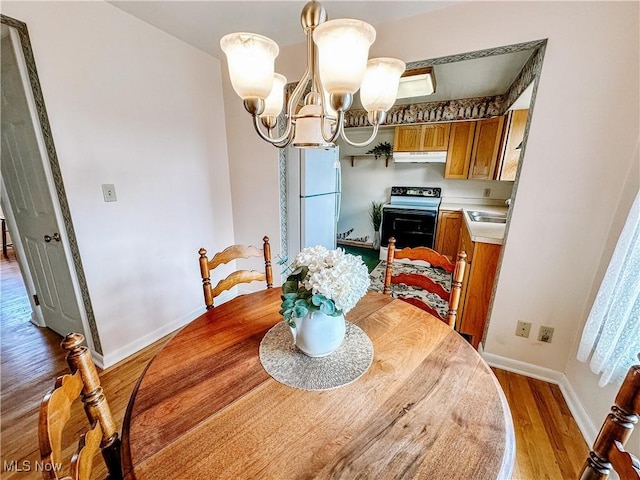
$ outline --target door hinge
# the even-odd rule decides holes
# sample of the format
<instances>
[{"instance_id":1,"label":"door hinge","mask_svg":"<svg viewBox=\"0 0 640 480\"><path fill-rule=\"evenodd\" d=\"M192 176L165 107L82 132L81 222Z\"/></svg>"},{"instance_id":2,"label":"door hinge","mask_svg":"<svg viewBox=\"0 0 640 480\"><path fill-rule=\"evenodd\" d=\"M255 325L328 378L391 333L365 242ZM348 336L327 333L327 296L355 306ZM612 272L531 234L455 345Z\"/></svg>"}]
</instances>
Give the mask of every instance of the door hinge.
<instances>
[{"instance_id":1,"label":"door hinge","mask_svg":"<svg viewBox=\"0 0 640 480\"><path fill-rule=\"evenodd\" d=\"M40 305L39 300L37 294L34 294L33 297L35 305L38 306Z\"/></svg>"}]
</instances>

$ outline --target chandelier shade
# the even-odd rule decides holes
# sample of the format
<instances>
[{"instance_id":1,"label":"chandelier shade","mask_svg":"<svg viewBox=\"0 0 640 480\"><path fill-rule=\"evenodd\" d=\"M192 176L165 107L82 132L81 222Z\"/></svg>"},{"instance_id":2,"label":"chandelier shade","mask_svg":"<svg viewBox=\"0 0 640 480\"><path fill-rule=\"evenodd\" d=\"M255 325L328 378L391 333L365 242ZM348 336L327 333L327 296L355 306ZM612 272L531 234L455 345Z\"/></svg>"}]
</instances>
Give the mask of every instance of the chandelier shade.
<instances>
[{"instance_id":1,"label":"chandelier shade","mask_svg":"<svg viewBox=\"0 0 640 480\"><path fill-rule=\"evenodd\" d=\"M221 48L227 57L231 82L235 92L244 100L255 98L266 98L271 92L273 84L275 59L279 52L279 47L274 41L264 36L251 33L240 32L226 35L220 41Z\"/></svg>"},{"instance_id":2,"label":"chandelier shade","mask_svg":"<svg viewBox=\"0 0 640 480\"><path fill-rule=\"evenodd\" d=\"M363 106L367 112L378 111L380 110L385 111L389 110L396 100L400 78L406 67L405 63L399 60L392 58L377 58L367 61L367 69L360 90L360 99Z\"/></svg>"},{"instance_id":3,"label":"chandelier shade","mask_svg":"<svg viewBox=\"0 0 640 480\"><path fill-rule=\"evenodd\" d=\"M307 44L306 68L302 77L285 101L283 92L287 79L274 71L274 65L279 49L275 42L261 35L242 32L225 35L219 42L226 56L230 79L235 92L243 99L245 108L252 116L255 130L262 139L281 149L290 144L299 148L332 148L339 137L352 146L366 146L374 140L380 124L384 122L387 110L395 103L400 76L406 67L402 61L390 58L380 58L367 61L369 50L376 37L375 29L367 23L356 19L338 19L327 21L326 11L320 2L313 0L305 4L300 17ZM344 134L345 114L352 105L354 95L360 88L362 102L368 113L368 121L374 128L369 140L358 143L352 141ZM280 122L285 122L279 129L275 128ZM278 130L283 133L276 137ZM284 106L284 115L280 115Z\"/></svg>"},{"instance_id":4,"label":"chandelier shade","mask_svg":"<svg viewBox=\"0 0 640 480\"><path fill-rule=\"evenodd\" d=\"M367 65L369 48L375 40L376 32L372 26L362 21L351 19L335 19L321 24L313 31L313 39L318 48L320 78L326 91L331 94L354 94L361 85Z\"/></svg>"},{"instance_id":5,"label":"chandelier shade","mask_svg":"<svg viewBox=\"0 0 640 480\"><path fill-rule=\"evenodd\" d=\"M273 77L273 84L272 89L268 96L266 97L264 110L260 117L277 117L281 112L283 108L284 90L286 83L286 77L276 72Z\"/></svg>"}]
</instances>

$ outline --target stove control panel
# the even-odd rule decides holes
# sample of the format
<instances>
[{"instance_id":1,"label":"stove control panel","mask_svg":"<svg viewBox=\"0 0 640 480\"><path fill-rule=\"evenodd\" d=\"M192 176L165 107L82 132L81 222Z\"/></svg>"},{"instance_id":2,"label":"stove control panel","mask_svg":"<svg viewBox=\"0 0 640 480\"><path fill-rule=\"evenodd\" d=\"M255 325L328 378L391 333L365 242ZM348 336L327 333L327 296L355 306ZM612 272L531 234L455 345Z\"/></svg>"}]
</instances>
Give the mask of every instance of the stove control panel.
<instances>
[{"instance_id":1,"label":"stove control panel","mask_svg":"<svg viewBox=\"0 0 640 480\"><path fill-rule=\"evenodd\" d=\"M419 197L441 198L441 188L437 187L410 187L393 186L391 189L391 196Z\"/></svg>"}]
</instances>

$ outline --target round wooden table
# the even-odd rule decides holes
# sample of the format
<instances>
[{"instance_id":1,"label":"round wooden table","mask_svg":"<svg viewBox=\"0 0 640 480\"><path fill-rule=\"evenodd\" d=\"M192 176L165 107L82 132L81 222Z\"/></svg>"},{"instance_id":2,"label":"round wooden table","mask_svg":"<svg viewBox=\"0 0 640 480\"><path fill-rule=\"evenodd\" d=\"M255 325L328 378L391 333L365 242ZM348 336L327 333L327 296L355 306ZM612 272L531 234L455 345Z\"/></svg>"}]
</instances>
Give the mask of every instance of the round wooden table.
<instances>
[{"instance_id":1,"label":"round wooden table","mask_svg":"<svg viewBox=\"0 0 640 480\"><path fill-rule=\"evenodd\" d=\"M280 289L273 289L242 296L206 312L175 335L150 363L132 394L123 426L123 467L127 479L284 479L339 478L384 479L401 478L499 480L510 478L514 459L514 431L505 395L487 364L471 346L439 320L405 302L369 292L346 317L366 331L374 346L374 360L369 370L355 382L336 389L318 392L300 390L278 383L265 372L259 360L259 343L267 331L279 321Z\"/></svg>"}]
</instances>

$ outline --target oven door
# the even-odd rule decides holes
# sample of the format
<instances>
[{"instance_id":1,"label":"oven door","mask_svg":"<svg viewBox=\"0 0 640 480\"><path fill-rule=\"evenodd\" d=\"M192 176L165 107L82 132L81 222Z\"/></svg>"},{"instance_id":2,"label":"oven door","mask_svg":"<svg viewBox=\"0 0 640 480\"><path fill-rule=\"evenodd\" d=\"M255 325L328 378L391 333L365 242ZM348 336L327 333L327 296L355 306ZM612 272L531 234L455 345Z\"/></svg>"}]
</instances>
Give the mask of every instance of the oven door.
<instances>
[{"instance_id":1,"label":"oven door","mask_svg":"<svg viewBox=\"0 0 640 480\"><path fill-rule=\"evenodd\" d=\"M383 210L383 216L381 234L381 245L385 247L388 246L388 241L390 237L396 237L396 248L425 246L423 247L434 248L435 235L437 220L437 210L429 210L409 209L388 207Z\"/></svg>"}]
</instances>

